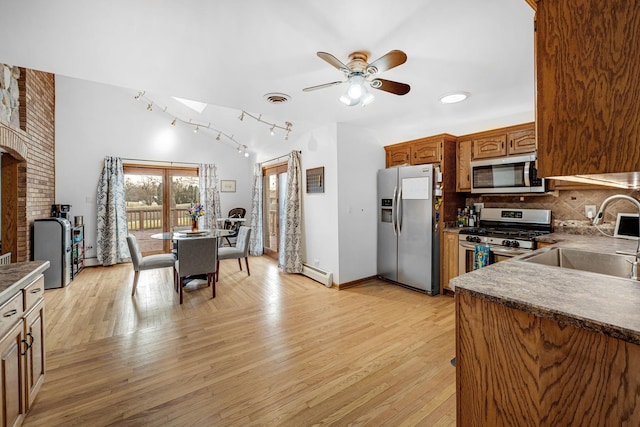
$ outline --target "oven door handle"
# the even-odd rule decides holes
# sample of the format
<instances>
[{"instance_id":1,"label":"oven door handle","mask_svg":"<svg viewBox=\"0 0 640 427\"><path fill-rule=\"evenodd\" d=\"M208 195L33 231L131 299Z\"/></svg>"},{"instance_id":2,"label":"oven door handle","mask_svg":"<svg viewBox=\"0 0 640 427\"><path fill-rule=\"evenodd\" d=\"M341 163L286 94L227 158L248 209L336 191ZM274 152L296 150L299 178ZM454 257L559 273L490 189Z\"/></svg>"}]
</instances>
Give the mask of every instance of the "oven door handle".
<instances>
[{"instance_id":1,"label":"oven door handle","mask_svg":"<svg viewBox=\"0 0 640 427\"><path fill-rule=\"evenodd\" d=\"M475 250L475 248L476 244L472 243L469 243L462 241L459 244L459 245L461 248Z\"/></svg>"},{"instance_id":2,"label":"oven door handle","mask_svg":"<svg viewBox=\"0 0 640 427\"><path fill-rule=\"evenodd\" d=\"M525 187L530 187L531 185L531 181L530 177L531 173L531 163L530 161L526 161L525 163L524 161L524 183Z\"/></svg>"}]
</instances>

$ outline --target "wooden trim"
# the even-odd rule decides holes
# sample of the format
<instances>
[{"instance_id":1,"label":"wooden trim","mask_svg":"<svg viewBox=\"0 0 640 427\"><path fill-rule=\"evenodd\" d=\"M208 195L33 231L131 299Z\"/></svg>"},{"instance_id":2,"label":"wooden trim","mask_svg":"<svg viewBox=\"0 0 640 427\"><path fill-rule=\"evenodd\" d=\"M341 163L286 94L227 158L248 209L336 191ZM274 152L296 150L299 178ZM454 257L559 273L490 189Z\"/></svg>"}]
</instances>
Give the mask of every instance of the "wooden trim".
<instances>
[{"instance_id":1,"label":"wooden trim","mask_svg":"<svg viewBox=\"0 0 640 427\"><path fill-rule=\"evenodd\" d=\"M262 176L277 175L282 173L286 173L288 169L288 162L283 162L281 163L280 163L268 166L262 168Z\"/></svg>"},{"instance_id":2,"label":"wooden trim","mask_svg":"<svg viewBox=\"0 0 640 427\"><path fill-rule=\"evenodd\" d=\"M537 11L537 0L525 0L528 5L535 11Z\"/></svg>"},{"instance_id":3,"label":"wooden trim","mask_svg":"<svg viewBox=\"0 0 640 427\"><path fill-rule=\"evenodd\" d=\"M365 282L376 279L378 277L374 276L370 276L368 277L367 277L348 282L340 284L335 284L334 282L333 286L337 287L338 290L343 290L357 286Z\"/></svg>"},{"instance_id":4,"label":"wooden trim","mask_svg":"<svg viewBox=\"0 0 640 427\"><path fill-rule=\"evenodd\" d=\"M140 164L123 163L123 168L125 173L129 173L133 174L138 173L149 174L149 171L157 170L159 175L165 170L180 172L180 175L185 176L198 176L199 168L195 167L177 166L148 165Z\"/></svg>"},{"instance_id":5,"label":"wooden trim","mask_svg":"<svg viewBox=\"0 0 640 427\"><path fill-rule=\"evenodd\" d=\"M458 140L473 139L477 139L485 137L492 136L498 134L508 134L506 133L517 131L529 129L532 127L535 127L535 122L530 122L526 123L504 127L463 135L458 137Z\"/></svg>"}]
</instances>

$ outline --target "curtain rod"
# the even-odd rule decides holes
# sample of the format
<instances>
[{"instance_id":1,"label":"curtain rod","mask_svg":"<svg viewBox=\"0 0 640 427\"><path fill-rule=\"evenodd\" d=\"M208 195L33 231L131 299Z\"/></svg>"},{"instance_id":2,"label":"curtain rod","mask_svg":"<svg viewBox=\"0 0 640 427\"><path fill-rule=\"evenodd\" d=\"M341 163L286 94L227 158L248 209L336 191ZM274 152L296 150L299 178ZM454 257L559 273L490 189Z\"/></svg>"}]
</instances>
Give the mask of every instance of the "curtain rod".
<instances>
[{"instance_id":1,"label":"curtain rod","mask_svg":"<svg viewBox=\"0 0 640 427\"><path fill-rule=\"evenodd\" d=\"M280 158L285 158L289 156L289 154L286 154L284 155L261 162L260 161L260 165L271 162L277 160L282 159ZM302 154L302 150L294 150L292 151L296 151L300 154Z\"/></svg>"},{"instance_id":2,"label":"curtain rod","mask_svg":"<svg viewBox=\"0 0 640 427\"><path fill-rule=\"evenodd\" d=\"M159 164L157 163L161 163L173 165L193 165L197 166L201 165L199 163L185 162L164 161L156 160L140 159L130 158L126 158L122 157L121 159L124 161L148 162Z\"/></svg>"}]
</instances>

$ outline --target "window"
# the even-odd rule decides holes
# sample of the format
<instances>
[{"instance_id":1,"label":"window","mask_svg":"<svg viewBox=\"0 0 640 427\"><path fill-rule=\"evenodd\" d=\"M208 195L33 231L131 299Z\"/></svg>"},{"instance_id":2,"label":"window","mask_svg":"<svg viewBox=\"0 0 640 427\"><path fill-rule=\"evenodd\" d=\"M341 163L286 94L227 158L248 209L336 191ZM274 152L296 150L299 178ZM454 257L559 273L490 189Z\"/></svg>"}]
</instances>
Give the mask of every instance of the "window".
<instances>
[{"instance_id":1,"label":"window","mask_svg":"<svg viewBox=\"0 0 640 427\"><path fill-rule=\"evenodd\" d=\"M144 255L171 251L171 241L167 240L152 239L150 235L190 227L190 221L185 213L190 204L199 202L199 181L197 168L136 165L128 165L124 164L125 182L125 196L127 207L127 224L130 233L136 235L141 251Z\"/></svg>"}]
</instances>

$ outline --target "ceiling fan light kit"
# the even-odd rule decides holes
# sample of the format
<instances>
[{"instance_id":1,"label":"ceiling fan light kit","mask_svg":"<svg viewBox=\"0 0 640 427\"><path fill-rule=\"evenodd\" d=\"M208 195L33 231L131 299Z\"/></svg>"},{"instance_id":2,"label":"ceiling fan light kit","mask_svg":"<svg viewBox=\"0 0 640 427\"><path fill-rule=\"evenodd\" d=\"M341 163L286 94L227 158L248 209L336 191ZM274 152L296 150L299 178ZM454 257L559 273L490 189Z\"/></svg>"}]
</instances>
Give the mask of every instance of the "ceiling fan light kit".
<instances>
[{"instance_id":1,"label":"ceiling fan light kit","mask_svg":"<svg viewBox=\"0 0 640 427\"><path fill-rule=\"evenodd\" d=\"M302 90L307 92L349 82L348 88L345 93L340 97L340 101L349 106L354 106L358 105L365 106L372 102L375 98L367 89L367 84L372 88L398 95L404 95L410 91L410 86L407 84L373 77L379 73L401 65L407 60L406 54L398 50L393 50L371 63L367 63L368 55L363 52L354 52L349 55L351 61L346 65L329 53L323 52L317 52L317 56L344 73L347 79L305 88Z\"/></svg>"}]
</instances>

